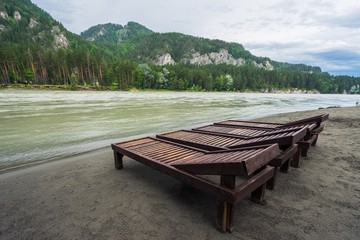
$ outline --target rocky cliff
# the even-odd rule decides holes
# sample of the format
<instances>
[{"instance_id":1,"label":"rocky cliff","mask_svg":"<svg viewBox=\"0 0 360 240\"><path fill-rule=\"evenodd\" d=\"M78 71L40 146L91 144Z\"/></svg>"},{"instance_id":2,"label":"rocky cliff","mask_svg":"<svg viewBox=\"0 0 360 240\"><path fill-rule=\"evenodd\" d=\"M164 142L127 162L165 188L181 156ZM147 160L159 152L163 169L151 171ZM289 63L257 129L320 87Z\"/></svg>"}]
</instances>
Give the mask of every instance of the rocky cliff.
<instances>
[{"instance_id":1,"label":"rocky cliff","mask_svg":"<svg viewBox=\"0 0 360 240\"><path fill-rule=\"evenodd\" d=\"M240 66L245 64L245 59L241 58L236 59L229 53L227 49L220 49L219 52L213 52L202 54L193 50L189 53L189 57L184 58L179 62L202 66L203 65L207 65L216 64L214 65L223 64L232 65L236 66ZM176 64L170 53L166 53L161 55L156 59L153 62L158 65ZM265 61L265 63L258 63L255 61L250 62L255 66L261 68L268 70L273 70L274 68L269 61Z\"/></svg>"}]
</instances>

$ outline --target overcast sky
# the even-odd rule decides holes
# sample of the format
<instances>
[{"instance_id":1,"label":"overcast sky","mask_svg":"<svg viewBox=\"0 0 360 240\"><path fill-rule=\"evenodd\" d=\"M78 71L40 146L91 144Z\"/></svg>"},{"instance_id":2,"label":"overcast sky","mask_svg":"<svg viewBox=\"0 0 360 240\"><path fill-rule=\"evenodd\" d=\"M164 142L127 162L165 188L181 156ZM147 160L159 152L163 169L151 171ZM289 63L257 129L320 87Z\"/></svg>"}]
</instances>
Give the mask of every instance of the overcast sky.
<instances>
[{"instance_id":1,"label":"overcast sky","mask_svg":"<svg viewBox=\"0 0 360 240\"><path fill-rule=\"evenodd\" d=\"M303 63L315 66L320 66L323 70L335 75L347 75L360 76L360 0L304 0L300 1L280 0L253 0L249 1L233 0L183 0L179 1L169 0L133 0L129 1L113 0L31 0L36 4L62 23L68 30L78 34L92 26L109 22L124 25L129 21L137 22L156 32L179 32L191 35L240 43L248 50L255 55L269 57L274 60L295 63Z\"/></svg>"}]
</instances>

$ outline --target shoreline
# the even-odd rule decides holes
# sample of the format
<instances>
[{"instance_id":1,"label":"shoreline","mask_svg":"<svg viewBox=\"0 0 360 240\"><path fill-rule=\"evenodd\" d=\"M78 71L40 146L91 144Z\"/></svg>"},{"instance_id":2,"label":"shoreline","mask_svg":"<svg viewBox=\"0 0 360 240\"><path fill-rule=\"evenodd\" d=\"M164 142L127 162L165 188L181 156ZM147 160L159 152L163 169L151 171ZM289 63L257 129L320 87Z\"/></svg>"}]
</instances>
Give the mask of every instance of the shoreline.
<instances>
[{"instance_id":1,"label":"shoreline","mask_svg":"<svg viewBox=\"0 0 360 240\"><path fill-rule=\"evenodd\" d=\"M333 94L331 93L321 93L316 90L310 90L294 88L275 88L267 87L260 90L256 90L244 89L244 91L215 91L193 90L189 89L180 91L179 90L163 89L141 89L133 88L125 90L121 90L114 86L92 86L78 85L74 86L70 85L55 85L43 84L45 85L39 84L0 84L0 90L7 89L35 90L65 91L107 91L140 92L200 92L228 92L251 93L258 93L281 94ZM338 93L332 93L335 94L340 94Z\"/></svg>"},{"instance_id":2,"label":"shoreline","mask_svg":"<svg viewBox=\"0 0 360 240\"><path fill-rule=\"evenodd\" d=\"M342 107L298 112L286 113L260 118L259 120L278 122L286 122L323 113L330 113L329 119L324 123L325 129L320 135L317 145L310 149L308 157L302 159L301 168L292 168L289 173L279 173L275 191L266 191L266 203L260 206L246 199L236 206L236 214L235 231L231 234L221 234L215 228L216 211L216 201L202 192L186 187L175 179L125 157L123 170L115 170L113 162L113 154L110 147L6 172L0 173L0 239L164 239L325 239L356 239L360 234L360 207L359 203L360 195L360 154L358 150L360 123L360 107Z\"/></svg>"},{"instance_id":3,"label":"shoreline","mask_svg":"<svg viewBox=\"0 0 360 240\"><path fill-rule=\"evenodd\" d=\"M71 155L57 158L51 159L45 159L36 161L13 166L6 168L0 169L0 175L6 173L24 169L39 166L37 165L47 164L53 162L55 162L65 160L71 158L77 157L82 155L89 154L102 151L110 147L107 146L105 146L97 149L84 152L78 153Z\"/></svg>"}]
</instances>

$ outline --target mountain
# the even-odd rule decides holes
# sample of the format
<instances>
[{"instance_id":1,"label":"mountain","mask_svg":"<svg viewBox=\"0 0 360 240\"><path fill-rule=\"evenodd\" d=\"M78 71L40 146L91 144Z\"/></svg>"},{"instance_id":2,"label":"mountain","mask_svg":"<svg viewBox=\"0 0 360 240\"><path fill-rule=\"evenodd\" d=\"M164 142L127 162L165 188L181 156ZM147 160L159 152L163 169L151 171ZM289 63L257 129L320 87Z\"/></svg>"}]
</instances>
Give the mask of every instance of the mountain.
<instances>
[{"instance_id":1,"label":"mountain","mask_svg":"<svg viewBox=\"0 0 360 240\"><path fill-rule=\"evenodd\" d=\"M121 58L131 59L135 61L150 62L160 65L174 64L179 63L185 63L197 65L224 64L239 66L247 64L251 64L257 67L269 70L278 69L321 72L320 67L314 67L303 64L293 64L277 62L265 57L258 57L253 55L240 44L236 43L230 43L220 40L214 40L177 33L156 33L137 23L131 21L123 27L121 25L109 23L92 27L82 33L81 36L89 41L116 46L116 51Z\"/></svg>"},{"instance_id":2,"label":"mountain","mask_svg":"<svg viewBox=\"0 0 360 240\"><path fill-rule=\"evenodd\" d=\"M1 0L0 5L0 38L1 42L7 42L30 45L37 45L43 48L51 48L56 49L63 48L67 48L74 42L84 42L81 38L65 29L62 24L55 20L47 13L28 0Z\"/></svg>"},{"instance_id":3,"label":"mountain","mask_svg":"<svg viewBox=\"0 0 360 240\"><path fill-rule=\"evenodd\" d=\"M278 62L266 57L259 57L252 54L239 43L230 43L224 41L191 36L180 33L157 33L138 23L130 22L123 26L118 24L102 24L92 27L78 35L70 32L59 22L54 19L47 13L28 0L0 0L0 87L10 84L40 84L63 85L76 90L79 85L97 88L124 89L139 88L209 91L237 91L288 88L298 88L306 91L315 89L324 93L359 93L360 78L345 76L332 76L326 73L322 73L320 68L301 64L293 64Z\"/></svg>"},{"instance_id":4,"label":"mountain","mask_svg":"<svg viewBox=\"0 0 360 240\"><path fill-rule=\"evenodd\" d=\"M83 38L89 41L93 42L93 41L102 43L113 44L118 44L125 40L131 39L135 39L152 33L154 32L138 23L134 22L129 22L124 26L117 24L110 23L104 24L100 24L92 27L85 31L80 34Z\"/></svg>"},{"instance_id":5,"label":"mountain","mask_svg":"<svg viewBox=\"0 0 360 240\"><path fill-rule=\"evenodd\" d=\"M126 59L142 63L154 63L158 65L163 65L180 63L184 63L196 65L225 64L240 66L248 64L268 70L279 69L296 70L317 72L321 72L320 67L313 67L300 64L296 65L277 62L265 57L258 57L253 55L240 44L191 36L179 33L156 33L142 25L135 22L129 22L124 26L117 24L109 23L96 25L83 32L79 36L70 32L60 23L54 19L46 12L38 7L29 0L1 0L0 5L0 39L2 43L18 44L22 47L31 49L40 48L47 50L67 49L70 50L81 48L90 49L94 49L104 55L109 59Z\"/></svg>"}]
</instances>

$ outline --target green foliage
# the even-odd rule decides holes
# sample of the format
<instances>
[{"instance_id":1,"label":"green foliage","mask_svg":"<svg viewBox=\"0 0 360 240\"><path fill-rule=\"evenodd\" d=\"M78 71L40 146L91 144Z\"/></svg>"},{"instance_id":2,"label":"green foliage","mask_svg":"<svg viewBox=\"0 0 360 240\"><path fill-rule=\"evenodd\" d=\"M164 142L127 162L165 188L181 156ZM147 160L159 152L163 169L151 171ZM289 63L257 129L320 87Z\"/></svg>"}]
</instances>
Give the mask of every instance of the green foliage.
<instances>
[{"instance_id":1,"label":"green foliage","mask_svg":"<svg viewBox=\"0 0 360 240\"><path fill-rule=\"evenodd\" d=\"M327 73L323 73L319 67L309 66L302 64L293 64L277 62L265 57L258 57L253 55L240 44L191 36L179 33L156 33L137 23L131 21L124 26L109 23L92 27L84 32L79 36L67 31L63 26L49 15L28 0L1 0L0 5L0 11L4 11L9 15L7 19L0 18L0 24L5 26L5 30L0 32L0 84L40 84L44 86L58 85L60 87L76 90L82 86L93 89L127 90L146 89L162 89L196 91L256 91L266 88L288 89L293 88L308 90L316 89L323 93L341 93L345 92L359 94L360 77L332 76ZM226 49L235 58L241 58L245 60L245 64L239 67L225 64L198 66L187 63L182 59L191 57L192 53L207 54L211 52L218 52L222 49ZM61 33L68 39L70 45L66 48L54 48L54 27L59 28ZM153 60L168 52L177 63L176 65L158 66L152 64ZM275 70L267 70L254 66L253 62L265 64L269 62ZM17 10L23 17L18 21L13 17ZM32 18L38 23L31 28L29 24ZM95 41L85 41L90 38Z\"/></svg>"},{"instance_id":2,"label":"green foliage","mask_svg":"<svg viewBox=\"0 0 360 240\"><path fill-rule=\"evenodd\" d=\"M71 73L70 85L70 89L73 90L77 90L78 88L78 80L77 76L73 73L72 75Z\"/></svg>"},{"instance_id":3,"label":"green foliage","mask_svg":"<svg viewBox=\"0 0 360 240\"><path fill-rule=\"evenodd\" d=\"M139 38L152 33L152 31L141 25L137 23L133 22L129 22L128 24L124 26L124 27L118 24L106 23L108 24L100 24L92 27L85 31L81 33L81 37L88 40L93 41L100 43L104 43L110 45L117 44L125 40Z\"/></svg>"}]
</instances>

